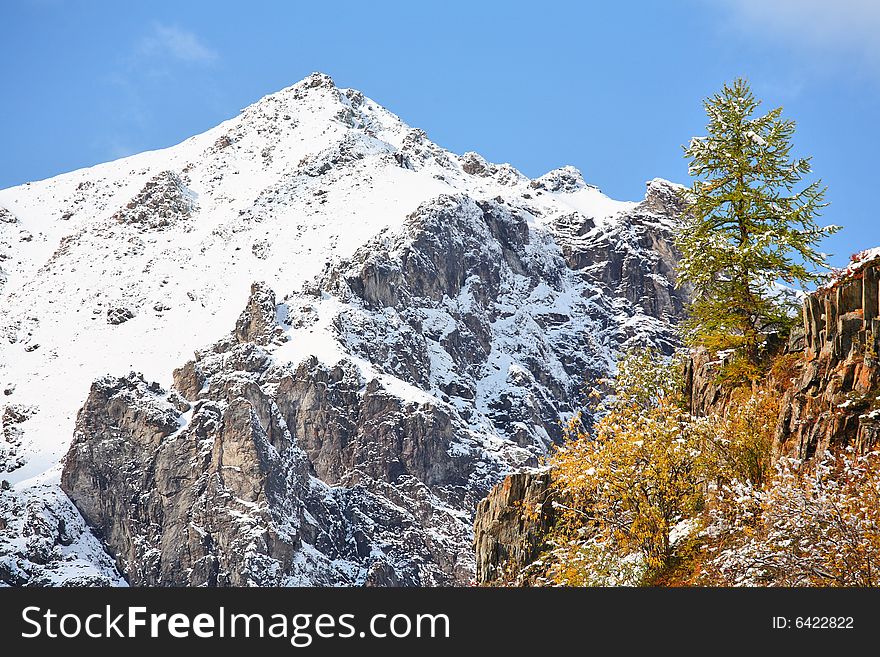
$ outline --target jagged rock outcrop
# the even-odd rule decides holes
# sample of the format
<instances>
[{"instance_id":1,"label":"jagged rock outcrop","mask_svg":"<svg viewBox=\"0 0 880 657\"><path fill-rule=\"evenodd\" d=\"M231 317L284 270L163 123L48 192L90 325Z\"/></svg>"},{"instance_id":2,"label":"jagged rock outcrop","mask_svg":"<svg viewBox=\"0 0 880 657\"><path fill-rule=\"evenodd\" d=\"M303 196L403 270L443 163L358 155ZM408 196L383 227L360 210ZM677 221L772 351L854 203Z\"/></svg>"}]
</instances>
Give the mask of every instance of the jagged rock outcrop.
<instances>
[{"instance_id":1,"label":"jagged rock outcrop","mask_svg":"<svg viewBox=\"0 0 880 657\"><path fill-rule=\"evenodd\" d=\"M404 402L386 392L376 381L365 382L350 361L326 368L313 358L296 366L274 366L268 354L252 343L222 343L198 361L209 383L194 396L193 406L134 375L96 382L78 419L76 435L65 462L62 486L107 546L130 583L141 585L277 585L293 583L427 585L466 583L472 573L469 560L457 550L468 535L464 523L451 509L475 505L479 489L469 479L487 465L472 448L457 441L466 430L439 408Z\"/></svg>"},{"instance_id":2,"label":"jagged rock outcrop","mask_svg":"<svg viewBox=\"0 0 880 657\"><path fill-rule=\"evenodd\" d=\"M124 584L111 559L69 499L61 493L57 486L42 485L31 487L20 493L11 490L7 482L0 480L0 586L108 586Z\"/></svg>"},{"instance_id":3,"label":"jagged rock outcrop","mask_svg":"<svg viewBox=\"0 0 880 657\"><path fill-rule=\"evenodd\" d=\"M25 422L37 411L35 407L13 403L0 406L0 442L0 474L7 472L12 472L24 465L24 458L21 454L22 436L23 432L20 426ZM10 396L15 388L7 388Z\"/></svg>"},{"instance_id":4,"label":"jagged rock outcrop","mask_svg":"<svg viewBox=\"0 0 880 657\"><path fill-rule=\"evenodd\" d=\"M776 437L776 452L805 459L830 449L849 445L862 452L875 447L880 435L880 300L880 252L856 261L837 281L806 298L803 310L804 329L802 369L793 379L783 401L783 411Z\"/></svg>"},{"instance_id":5,"label":"jagged rock outcrop","mask_svg":"<svg viewBox=\"0 0 880 657\"><path fill-rule=\"evenodd\" d=\"M14 224L18 222L18 221L14 214L5 208L0 205L0 223L10 224Z\"/></svg>"},{"instance_id":6,"label":"jagged rock outcrop","mask_svg":"<svg viewBox=\"0 0 880 657\"><path fill-rule=\"evenodd\" d=\"M117 325L124 323L134 318L134 313L129 308L121 307L109 307L106 312L108 324Z\"/></svg>"},{"instance_id":7,"label":"jagged rock outcrop","mask_svg":"<svg viewBox=\"0 0 880 657\"><path fill-rule=\"evenodd\" d=\"M650 342L648 334L659 332L651 328L676 323L683 315L685 302L689 294L688 289L675 289L675 268L678 258L672 237L673 227L682 210L681 200L677 192L678 186L662 180L648 182L646 199L631 210L626 223L608 227L598 226L593 218L578 213L558 216L554 223L561 236L560 242L568 266L584 273L612 291L614 295L639 306L647 321L630 324L627 328L636 344ZM674 337L664 343L664 350L669 354L676 344Z\"/></svg>"},{"instance_id":8,"label":"jagged rock outcrop","mask_svg":"<svg viewBox=\"0 0 880 657\"><path fill-rule=\"evenodd\" d=\"M187 219L192 214L196 205L193 195L187 188L179 175L171 171L162 171L148 181L135 197L113 215L112 219L120 223L137 225L143 228L160 230Z\"/></svg>"},{"instance_id":9,"label":"jagged rock outcrop","mask_svg":"<svg viewBox=\"0 0 880 657\"><path fill-rule=\"evenodd\" d=\"M187 423L181 414L191 408L184 400L133 374L119 379L109 377L95 383L77 421L77 433L67 456L61 486L114 555L120 570L132 585L246 585L255 581L267 582L289 569L298 538L291 531L302 522L302 509L290 509L289 517L271 517L272 501L300 497L289 488L306 485L287 448L290 444L273 403L247 382L231 382L222 401L200 403Z\"/></svg>"},{"instance_id":10,"label":"jagged rock outcrop","mask_svg":"<svg viewBox=\"0 0 880 657\"><path fill-rule=\"evenodd\" d=\"M551 474L549 470L520 472L510 475L492 489L487 497L480 501L476 510L474 528L474 542L476 557L476 584L529 585L528 567L536 560L545 544L547 531L552 527L555 517Z\"/></svg>"},{"instance_id":11,"label":"jagged rock outcrop","mask_svg":"<svg viewBox=\"0 0 880 657\"><path fill-rule=\"evenodd\" d=\"M284 331L278 325L276 315L276 301L274 291L264 282L256 282L252 284L249 299L247 306L237 321L234 334L238 341L244 343L252 343L265 346L275 339L281 339Z\"/></svg>"},{"instance_id":12,"label":"jagged rock outcrop","mask_svg":"<svg viewBox=\"0 0 880 657\"><path fill-rule=\"evenodd\" d=\"M530 182L529 187L536 190L542 190L550 192L574 192L588 186L579 170L571 166L566 166L551 171L536 179Z\"/></svg>"}]
</instances>

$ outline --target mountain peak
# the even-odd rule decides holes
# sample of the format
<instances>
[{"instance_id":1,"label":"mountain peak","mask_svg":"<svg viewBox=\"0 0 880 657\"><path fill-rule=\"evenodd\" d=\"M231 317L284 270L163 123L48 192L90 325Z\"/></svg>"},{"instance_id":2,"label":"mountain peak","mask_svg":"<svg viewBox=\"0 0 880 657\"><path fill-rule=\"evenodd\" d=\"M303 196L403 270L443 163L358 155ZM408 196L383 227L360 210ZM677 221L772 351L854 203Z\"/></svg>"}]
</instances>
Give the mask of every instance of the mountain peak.
<instances>
[{"instance_id":1,"label":"mountain peak","mask_svg":"<svg viewBox=\"0 0 880 657\"><path fill-rule=\"evenodd\" d=\"M244 111L267 100L274 101L291 96L301 97L306 93L314 89L323 89L328 90L337 89L334 80L328 75L321 72L314 72L295 83L279 90L268 94L243 110Z\"/></svg>"},{"instance_id":2,"label":"mountain peak","mask_svg":"<svg viewBox=\"0 0 880 657\"><path fill-rule=\"evenodd\" d=\"M571 193L589 187L596 187L586 183L581 172L575 166L567 165L562 167L552 170L536 179L531 182L530 186L535 189L539 189L551 192L556 192Z\"/></svg>"},{"instance_id":3,"label":"mountain peak","mask_svg":"<svg viewBox=\"0 0 880 657\"><path fill-rule=\"evenodd\" d=\"M320 72L314 72L293 86L297 87L309 89L321 87L326 88L335 88L335 84L332 78L327 74Z\"/></svg>"},{"instance_id":4,"label":"mountain peak","mask_svg":"<svg viewBox=\"0 0 880 657\"><path fill-rule=\"evenodd\" d=\"M207 553L190 569L169 558L163 580L206 574L200 564L217 563L216 545L234 557L221 571L251 573L254 582L267 583L266 572L277 572L277 583L465 583L473 576L470 521L474 504L507 469L533 462L560 436L560 422L579 406L584 377L608 373L616 350L644 344L667 348L682 303L670 279L669 232L664 222L643 221L634 203L615 202L588 185L575 167L560 167L532 181L508 164L492 164L474 152L457 157L358 91L336 87L329 76L316 73L247 107L237 116L180 144L0 192L0 336L4 341L0 370L1 471L24 501L35 498L34 482L46 482L42 495L58 517L81 517L56 483L59 462L74 435L85 456L102 430L116 431L107 394L90 383L135 370L156 387L117 385L140 427L129 427L147 442L125 441L135 462L163 451L164 472L196 455L174 453L174 446L216 443L217 453L258 455L257 462L220 464L224 476L193 479L216 481L220 487L200 502L195 486L168 504L167 555L180 553L177 537L202 535L189 524L214 528L217 513L236 520L186 554ZM68 490L94 527L104 527L90 512L87 469L102 459L68 459ZM84 525L77 552L97 576L119 580L111 561ZM255 535L247 527L263 528L281 551L256 555L236 538ZM13 550L22 572L49 571L0 537L0 561ZM165 482L156 481L134 495L165 506ZM268 500L273 514L252 514L255 500ZM189 513L196 507L208 510L202 526ZM333 534L343 542L329 546L314 538ZM246 500L246 506L217 511L230 500ZM364 512L364 522L344 515L350 507ZM267 465L270 480L250 479ZM408 531L385 534L387 521ZM139 536L137 545L154 546L154 537ZM108 476L122 471L104 459ZM129 507L105 498L109 510ZM369 537L350 545L345 536ZM263 490L266 480L285 485Z\"/></svg>"}]
</instances>

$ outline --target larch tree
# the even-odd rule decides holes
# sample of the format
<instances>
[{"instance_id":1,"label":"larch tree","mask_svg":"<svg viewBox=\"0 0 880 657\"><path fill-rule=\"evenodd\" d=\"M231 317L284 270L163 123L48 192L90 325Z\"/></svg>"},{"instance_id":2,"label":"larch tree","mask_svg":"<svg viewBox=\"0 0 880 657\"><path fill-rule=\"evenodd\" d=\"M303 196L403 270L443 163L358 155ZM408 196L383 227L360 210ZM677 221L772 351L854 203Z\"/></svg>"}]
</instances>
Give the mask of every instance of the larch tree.
<instances>
[{"instance_id":1,"label":"larch tree","mask_svg":"<svg viewBox=\"0 0 880 657\"><path fill-rule=\"evenodd\" d=\"M707 135L693 138L684 150L694 182L684 193L689 211L677 234L677 245L682 255L678 273L679 285L689 285L694 290L686 332L689 343L716 351L734 348L751 368L759 364L767 334L789 330L791 323L791 302L779 295L778 283L807 285L821 280L820 270L827 267L826 256L817 249L820 242L838 229L834 226L821 227L816 221L824 204L825 189L820 180L801 186L802 179L811 172L810 158L791 157L795 121L782 118L782 107L756 117L760 101L756 99L747 82L739 78L703 103L708 119Z\"/></svg>"}]
</instances>

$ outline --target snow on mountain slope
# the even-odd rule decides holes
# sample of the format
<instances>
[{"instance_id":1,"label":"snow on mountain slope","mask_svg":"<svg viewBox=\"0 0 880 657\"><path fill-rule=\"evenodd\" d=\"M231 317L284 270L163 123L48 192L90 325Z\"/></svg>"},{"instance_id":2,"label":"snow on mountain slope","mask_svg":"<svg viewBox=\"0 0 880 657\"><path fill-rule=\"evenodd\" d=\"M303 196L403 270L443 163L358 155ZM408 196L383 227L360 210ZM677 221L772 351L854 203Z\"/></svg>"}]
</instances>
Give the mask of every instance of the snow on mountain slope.
<instances>
[{"instance_id":1,"label":"snow on mountain slope","mask_svg":"<svg viewBox=\"0 0 880 657\"><path fill-rule=\"evenodd\" d=\"M632 343L667 347L682 302L672 286L673 255L668 237L677 204L671 184L652 180L643 203L616 202L585 182L578 171L568 166L531 181L508 165L490 164L474 153L454 156L357 91L336 88L326 75L314 74L296 85L266 97L220 125L179 145L0 191L0 379L4 442L0 442L0 472L25 496L36 485L56 491L58 507L70 504L57 488L60 459L68 449L77 413L97 378L134 371L169 390L172 371L208 345L221 343L248 300L254 280L290 296L277 308L290 341L268 347L274 363L295 365L315 355L328 368L341 361L357 363L363 385L373 380L398 400L438 405L489 450L508 454L485 472L488 479L541 453L558 434L558 423L573 407L586 376L609 371L618 350ZM490 483L487 479L462 498L428 487L435 499L458 505L453 515L467 526L465 503ZM461 549L467 530L451 531L449 554ZM443 290L426 281L452 272L457 281ZM420 577L440 583L446 575L425 571ZM385 494L373 491L372 506L384 504ZM366 567L355 559L339 571ZM338 574L331 581L362 581ZM419 261L417 277L407 266Z\"/></svg>"},{"instance_id":2,"label":"snow on mountain slope","mask_svg":"<svg viewBox=\"0 0 880 657\"><path fill-rule=\"evenodd\" d=\"M237 117L169 149L146 153L0 192L0 205L19 221L3 224L2 237L7 254L0 320L7 344L0 352L0 381L5 389L15 386L11 401L38 409L25 428L24 466L9 477L13 482L40 474L53 465L66 448L74 416L92 380L108 372L136 370L155 380L168 382L169 370L199 347L215 340L236 318L253 280L265 280L276 289L292 289L317 273L331 257L347 255L381 229L398 225L422 200L459 188L481 197L520 195L527 180L512 171L513 186L505 178L469 176L455 166L455 157L432 144L418 131L355 91L336 89L327 77L318 75L263 99ZM195 209L168 226L147 229L114 218L155 176L178 171L180 186L194 201ZM548 197L540 206L560 205L602 220L633 205L612 201L581 182L581 189L559 201ZM350 165L341 180L313 175L342 162ZM127 309L135 316L121 325L108 322L108 312ZM164 196L179 191L162 189Z\"/></svg>"}]
</instances>

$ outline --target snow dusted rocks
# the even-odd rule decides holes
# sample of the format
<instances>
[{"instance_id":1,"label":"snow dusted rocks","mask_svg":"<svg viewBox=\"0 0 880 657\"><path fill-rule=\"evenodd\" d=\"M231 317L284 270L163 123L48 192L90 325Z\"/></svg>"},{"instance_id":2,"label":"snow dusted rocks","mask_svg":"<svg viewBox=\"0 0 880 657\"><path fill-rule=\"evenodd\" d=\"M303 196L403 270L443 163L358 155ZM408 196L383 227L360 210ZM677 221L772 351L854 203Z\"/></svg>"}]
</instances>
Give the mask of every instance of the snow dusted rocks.
<instances>
[{"instance_id":1,"label":"snow dusted rocks","mask_svg":"<svg viewBox=\"0 0 880 657\"><path fill-rule=\"evenodd\" d=\"M178 175L170 171L162 171L147 182L134 198L111 217L120 223L133 224L150 229L162 229L187 219L196 207L193 195L186 187Z\"/></svg>"},{"instance_id":2,"label":"snow dusted rocks","mask_svg":"<svg viewBox=\"0 0 880 657\"><path fill-rule=\"evenodd\" d=\"M16 493L0 484L0 586L116 586L125 584L103 546L94 536L69 499L55 486L32 486L22 493Z\"/></svg>"},{"instance_id":3,"label":"snow dusted rocks","mask_svg":"<svg viewBox=\"0 0 880 657\"><path fill-rule=\"evenodd\" d=\"M0 290L1 292L7 279L7 274L2 264L13 256L13 243L12 232L13 224L17 224L18 220L13 214L4 207L0 206Z\"/></svg>"},{"instance_id":4,"label":"snow dusted rocks","mask_svg":"<svg viewBox=\"0 0 880 657\"><path fill-rule=\"evenodd\" d=\"M106 378L95 383L77 421L77 431L62 475L62 486L112 552L128 581L136 585L238 585L279 583L278 576L289 569L295 546L289 532L302 520L296 509L280 508L272 502L299 499L301 491L291 489L301 482L288 459L283 458L285 436L271 402L245 381L232 385L222 401L200 404L186 423L181 414L189 405L155 385L148 385L138 376L132 375L121 379ZM294 511L274 524L271 511Z\"/></svg>"},{"instance_id":5,"label":"snow dusted rocks","mask_svg":"<svg viewBox=\"0 0 880 657\"><path fill-rule=\"evenodd\" d=\"M250 342L261 345L266 345L275 340L284 340L284 332L277 325L275 294L265 282L256 282L252 285L248 304L236 323L235 336L239 342Z\"/></svg>"},{"instance_id":6,"label":"snow dusted rocks","mask_svg":"<svg viewBox=\"0 0 880 657\"><path fill-rule=\"evenodd\" d=\"M477 503L468 479L481 462L470 453L450 454L456 432L451 418L441 410L405 402L383 390L375 381L365 384L356 367L344 361L330 368L314 360L279 367L253 343L221 343L199 360L207 379L192 406L135 376L97 381L77 421L77 433L66 461L61 485L109 548L129 583L140 585L431 585L465 583L472 572L472 561L462 549L469 537L463 515L453 509Z\"/></svg>"},{"instance_id":7,"label":"snow dusted rocks","mask_svg":"<svg viewBox=\"0 0 880 657\"><path fill-rule=\"evenodd\" d=\"M112 325L119 325L133 318L134 314L130 309L123 307L111 307L107 309L107 322Z\"/></svg>"},{"instance_id":8,"label":"snow dusted rocks","mask_svg":"<svg viewBox=\"0 0 880 657\"><path fill-rule=\"evenodd\" d=\"M656 214L670 216L676 216L685 211L685 204L681 194L686 187L658 178L647 182L646 196L643 205L645 211Z\"/></svg>"},{"instance_id":9,"label":"snow dusted rocks","mask_svg":"<svg viewBox=\"0 0 880 657\"><path fill-rule=\"evenodd\" d=\"M22 496L42 481L64 499L56 485L59 460L68 452L61 483L129 582L149 584L462 584L473 578L472 517L478 500L506 473L532 465L560 435L560 424L579 406L588 380L607 374L620 350L648 345L669 349L684 296L674 288L671 232L677 209L672 185L654 180L641 204L611 200L568 167L532 181L509 165L489 163L476 154L453 155L371 100L319 74L261 100L218 127L175 146L0 192L0 201L18 220L0 225L0 239L15 239L15 258L2 262L9 280L0 292L0 383L14 392L0 401L39 409L17 427L12 496ZM124 323L108 323L113 309L127 309Z\"/></svg>"},{"instance_id":10,"label":"snow dusted rocks","mask_svg":"<svg viewBox=\"0 0 880 657\"><path fill-rule=\"evenodd\" d=\"M538 178L530 182L529 186L533 189L551 192L565 192L570 193L575 192L588 186L585 182L580 171L569 165L549 172Z\"/></svg>"},{"instance_id":11,"label":"snow dusted rocks","mask_svg":"<svg viewBox=\"0 0 880 657\"><path fill-rule=\"evenodd\" d=\"M37 411L36 407L10 403L5 405L0 416L0 461L0 475L4 472L12 472L23 465L24 459L20 452L23 432L21 426L25 422ZM14 388L7 387L4 391L5 396L9 397L13 394Z\"/></svg>"}]
</instances>

